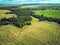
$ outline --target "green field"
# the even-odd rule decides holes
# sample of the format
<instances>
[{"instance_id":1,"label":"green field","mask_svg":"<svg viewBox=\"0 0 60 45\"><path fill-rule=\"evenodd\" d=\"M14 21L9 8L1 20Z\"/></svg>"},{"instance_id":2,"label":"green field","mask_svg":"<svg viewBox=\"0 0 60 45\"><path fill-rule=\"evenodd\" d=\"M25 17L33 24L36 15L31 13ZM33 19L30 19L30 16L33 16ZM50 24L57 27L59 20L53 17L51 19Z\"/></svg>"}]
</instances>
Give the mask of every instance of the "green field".
<instances>
[{"instance_id":1,"label":"green field","mask_svg":"<svg viewBox=\"0 0 60 45\"><path fill-rule=\"evenodd\" d=\"M24 28L18 28L14 26L9 24L9 25L2 25L2 26L0 26L0 45L60 45L60 24L54 23L55 22L41 21L41 22L38 22L38 19L36 19L36 18L32 17L32 25L26 26ZM13 15L15 15L15 14L10 14L8 16L5 13L8 12L8 10L7 11L6 10L1 10L0 12L1 12L0 18L7 17L7 18L13 17ZM57 13L58 15L59 11L54 12L53 10L54 14L53 15L46 15L46 16L49 16L49 17L52 16L52 17L57 17L57 18L60 18L59 14L58 16L55 15L54 14L56 14ZM36 13L37 14L38 11L38 15L39 13L42 14L45 11L43 10L43 12L40 13L40 11L37 10ZM49 9L50 13L52 12ZM49 13L48 10L46 12L48 12ZM46 13L47 14L47 13ZM12 15L12 16L11 16Z\"/></svg>"},{"instance_id":2,"label":"green field","mask_svg":"<svg viewBox=\"0 0 60 45\"><path fill-rule=\"evenodd\" d=\"M35 14L39 15L43 15L47 17L49 17L60 18L60 10L50 10L46 9L48 10L34 10Z\"/></svg>"}]
</instances>

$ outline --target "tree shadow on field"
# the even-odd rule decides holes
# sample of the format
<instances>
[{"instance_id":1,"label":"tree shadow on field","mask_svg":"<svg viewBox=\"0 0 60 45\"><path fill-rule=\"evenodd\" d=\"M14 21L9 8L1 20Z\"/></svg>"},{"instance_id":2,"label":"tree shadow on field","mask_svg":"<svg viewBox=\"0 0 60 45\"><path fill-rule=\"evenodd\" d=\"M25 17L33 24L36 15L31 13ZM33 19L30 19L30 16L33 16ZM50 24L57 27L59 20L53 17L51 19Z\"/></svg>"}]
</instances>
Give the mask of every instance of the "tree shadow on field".
<instances>
[{"instance_id":1,"label":"tree shadow on field","mask_svg":"<svg viewBox=\"0 0 60 45\"><path fill-rule=\"evenodd\" d=\"M44 15L38 16L40 15L31 15L34 17L38 19L40 20L38 21L46 21L44 20L51 22L55 22L59 24L60 24L60 19L51 17L45 17Z\"/></svg>"}]
</instances>

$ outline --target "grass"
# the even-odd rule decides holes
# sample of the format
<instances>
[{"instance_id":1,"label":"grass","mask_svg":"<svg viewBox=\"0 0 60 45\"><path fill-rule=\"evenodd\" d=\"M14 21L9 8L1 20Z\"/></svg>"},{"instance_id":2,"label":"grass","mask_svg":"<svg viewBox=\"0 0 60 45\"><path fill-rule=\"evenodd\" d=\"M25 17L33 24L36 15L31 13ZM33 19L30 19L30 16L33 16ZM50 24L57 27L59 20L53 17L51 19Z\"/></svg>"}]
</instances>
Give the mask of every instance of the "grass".
<instances>
[{"instance_id":1,"label":"grass","mask_svg":"<svg viewBox=\"0 0 60 45\"><path fill-rule=\"evenodd\" d=\"M6 14L6 13L11 11L7 10L0 10L0 20L2 18L6 18L4 17L9 18L10 18L14 16L15 17L17 16L14 14Z\"/></svg>"},{"instance_id":2,"label":"grass","mask_svg":"<svg viewBox=\"0 0 60 45\"><path fill-rule=\"evenodd\" d=\"M38 19L37 19L33 17L32 18L32 25L28 26L26 26L23 28L18 28L12 25L6 25L0 26L0 45L60 45L60 42L59 44L60 40L60 25L56 23L52 22L44 21L38 22Z\"/></svg>"},{"instance_id":3,"label":"grass","mask_svg":"<svg viewBox=\"0 0 60 45\"><path fill-rule=\"evenodd\" d=\"M59 32L60 32L59 30L60 28L59 28L60 26L58 26L58 24L52 22L51 23L44 21L39 23L39 22L30 26L26 31L23 32L23 33L21 34L21 40L22 42L26 42L28 45L58 45L60 41L59 41L59 35L60 33ZM28 30L28 29L30 29ZM53 42L53 41L55 41ZM47 23L47 24L46 24ZM26 40L27 40L27 41ZM55 42L56 42L56 43Z\"/></svg>"},{"instance_id":4,"label":"grass","mask_svg":"<svg viewBox=\"0 0 60 45\"><path fill-rule=\"evenodd\" d=\"M57 24L53 22L41 21L43 22L37 22L37 19L35 23L32 23L32 25L28 26L27 25L25 29L24 27L22 33L21 30L23 29L21 29L11 25L1 26L0 27L0 43L3 45L3 44L6 45L59 45L60 39L60 35L59 37L60 33L60 30L59 32L60 28L60 25ZM35 18L34 19L35 21Z\"/></svg>"},{"instance_id":5,"label":"grass","mask_svg":"<svg viewBox=\"0 0 60 45\"><path fill-rule=\"evenodd\" d=\"M49 17L60 18L60 10L34 10L35 14L39 15L43 15L47 17Z\"/></svg>"}]
</instances>

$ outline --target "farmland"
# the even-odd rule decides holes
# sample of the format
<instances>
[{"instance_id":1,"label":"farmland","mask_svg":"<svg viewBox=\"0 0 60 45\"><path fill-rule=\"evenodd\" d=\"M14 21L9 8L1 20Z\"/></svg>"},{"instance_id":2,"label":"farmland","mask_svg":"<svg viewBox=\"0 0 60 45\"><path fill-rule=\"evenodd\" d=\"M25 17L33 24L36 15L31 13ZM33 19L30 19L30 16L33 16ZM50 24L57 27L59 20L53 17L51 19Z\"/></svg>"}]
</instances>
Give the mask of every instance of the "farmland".
<instances>
[{"instance_id":1,"label":"farmland","mask_svg":"<svg viewBox=\"0 0 60 45\"><path fill-rule=\"evenodd\" d=\"M37 20L35 20L36 22L33 23L32 25L24 27L23 29L17 28L15 26L12 26L12 25L0 26L0 43L1 45L17 45L17 44L20 45L21 44L21 45L37 45L38 44L38 45L57 45L58 44L59 45L60 43L59 43L60 42L60 36L59 35L60 35L60 32L59 29L60 29L60 25L57 24L52 22L50 23L46 21L43 21L43 22L37 22ZM23 30L23 32L20 31ZM36 22L37 22L37 23ZM47 24L46 23L47 23Z\"/></svg>"},{"instance_id":2,"label":"farmland","mask_svg":"<svg viewBox=\"0 0 60 45\"><path fill-rule=\"evenodd\" d=\"M30 25L26 25L26 24L21 28L14 25L10 23L7 25L0 25L0 45L60 45L60 24L59 24L55 22L51 22L44 20L46 21L43 21L39 22L38 19L30 15L26 14L27 11L23 10L19 11L21 10L16 10L18 11L14 10L16 12L13 14L5 14L8 12L12 12L9 10L0 10L0 19L6 18L12 20L10 19L12 16L13 20L12 18L13 22L13 23L17 24L16 23L14 19L17 19L17 23L20 25L25 23L29 22L29 20L30 20L30 22L32 23ZM59 18L60 20L60 10L36 10L32 11L35 12L35 15L43 15L47 17ZM24 18L28 19L27 21L23 19L26 19ZM31 20L30 19L33 18L31 19L33 20ZM22 21L22 22L21 23L21 21ZM28 24L29 24L29 23L28 23Z\"/></svg>"},{"instance_id":3,"label":"farmland","mask_svg":"<svg viewBox=\"0 0 60 45\"><path fill-rule=\"evenodd\" d=\"M47 17L59 18L60 18L60 12L59 14L60 10L50 10L46 9L48 10L34 10L35 14L39 15L43 15Z\"/></svg>"},{"instance_id":4,"label":"farmland","mask_svg":"<svg viewBox=\"0 0 60 45\"><path fill-rule=\"evenodd\" d=\"M10 18L14 16L15 17L17 16L14 14L6 14L6 12L11 12L8 10L0 10L0 20L2 18L6 18L4 17L9 18Z\"/></svg>"}]
</instances>

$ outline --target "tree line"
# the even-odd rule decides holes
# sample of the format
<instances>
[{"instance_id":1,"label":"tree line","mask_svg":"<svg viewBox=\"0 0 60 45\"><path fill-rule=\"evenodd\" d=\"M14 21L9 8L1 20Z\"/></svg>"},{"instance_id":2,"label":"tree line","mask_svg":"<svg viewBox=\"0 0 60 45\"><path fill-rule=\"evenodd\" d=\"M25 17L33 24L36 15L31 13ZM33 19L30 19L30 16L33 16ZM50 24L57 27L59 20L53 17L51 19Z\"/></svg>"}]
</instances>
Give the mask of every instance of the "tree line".
<instances>
[{"instance_id":1,"label":"tree line","mask_svg":"<svg viewBox=\"0 0 60 45\"><path fill-rule=\"evenodd\" d=\"M15 15L16 13L17 17L14 17L14 16L10 18L6 19L8 18L4 18L0 19L0 25L4 25L11 24L17 26L15 27L20 27L21 28L26 25L31 25L31 23L32 19L30 15L29 15L27 10L20 10L18 9L11 11L14 12ZM9 14L8 12L7 14Z\"/></svg>"},{"instance_id":2,"label":"tree line","mask_svg":"<svg viewBox=\"0 0 60 45\"><path fill-rule=\"evenodd\" d=\"M9 19L5 18L0 19L0 27L2 25L6 25L11 24L17 27L20 27L21 28L26 25L31 25L30 19L23 18L25 19L21 20L20 20L14 17L10 17L12 18L7 18Z\"/></svg>"},{"instance_id":3,"label":"tree line","mask_svg":"<svg viewBox=\"0 0 60 45\"><path fill-rule=\"evenodd\" d=\"M32 16L39 19L39 21L43 21L46 20L50 22L55 22L59 24L60 24L60 19L51 17L46 17L43 15L39 16L41 15L30 15Z\"/></svg>"}]
</instances>

